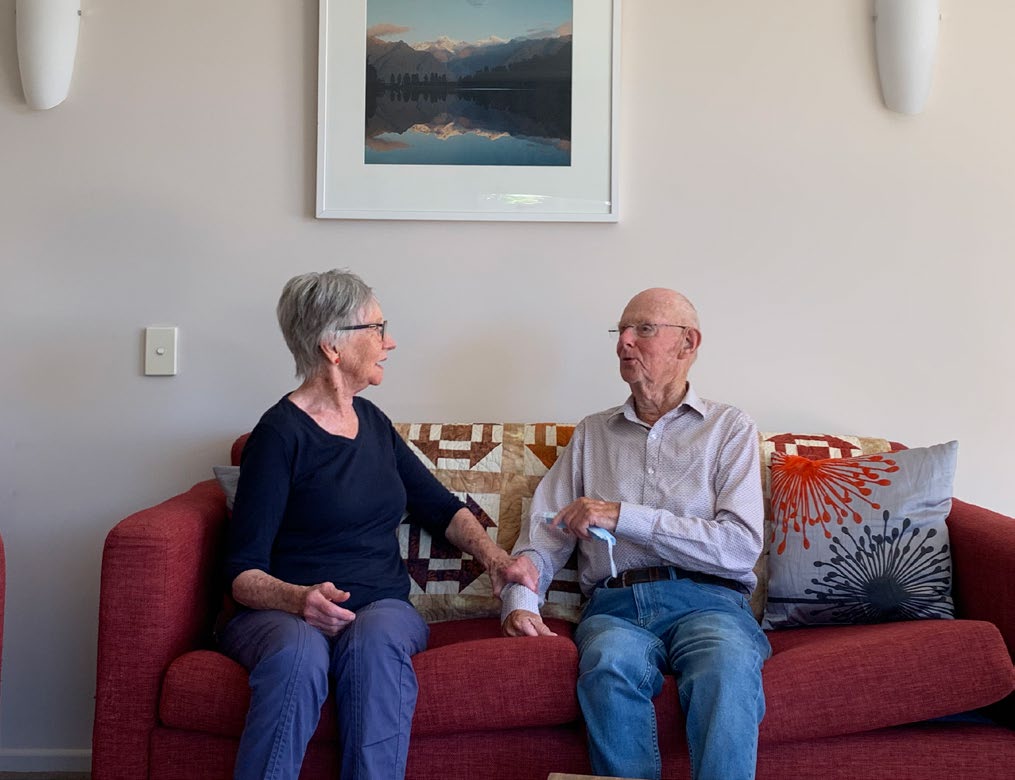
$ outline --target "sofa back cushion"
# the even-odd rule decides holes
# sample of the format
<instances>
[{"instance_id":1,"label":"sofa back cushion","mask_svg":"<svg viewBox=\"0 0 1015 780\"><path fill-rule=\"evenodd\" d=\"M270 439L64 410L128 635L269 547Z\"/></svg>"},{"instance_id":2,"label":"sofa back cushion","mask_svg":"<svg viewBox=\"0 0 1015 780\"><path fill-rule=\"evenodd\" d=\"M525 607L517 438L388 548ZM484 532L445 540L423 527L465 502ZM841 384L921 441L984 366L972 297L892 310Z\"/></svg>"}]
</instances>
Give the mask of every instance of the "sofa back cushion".
<instances>
[{"instance_id":1,"label":"sofa back cushion","mask_svg":"<svg viewBox=\"0 0 1015 780\"><path fill-rule=\"evenodd\" d=\"M474 513L493 541L510 552L518 536L522 517L527 514L534 489L572 437L574 425L547 423L486 423L464 424L440 423L395 423L395 429L430 471ZM410 600L429 623L467 618L500 617L500 599L493 597L490 579L476 560L444 540L434 539L428 532L407 521L399 529L400 548L410 576ZM577 623L582 599L578 585L576 558L574 554L550 585L542 615ZM238 465L248 434L236 439L231 450L232 467L215 467L215 474L226 495L227 505L231 507L238 480Z\"/></svg>"},{"instance_id":2,"label":"sofa back cushion","mask_svg":"<svg viewBox=\"0 0 1015 780\"><path fill-rule=\"evenodd\" d=\"M510 552L519 534L522 518L528 514L533 492L571 438L575 425L559 423L405 423L395 423L396 430L431 472L475 513L494 542ZM398 535L411 580L410 599L429 623L472 617L499 617L500 601L493 597L490 581L477 562L451 545L434 540L429 533L404 523ZM760 472L765 508L765 537L768 544L775 537L770 504L769 468L772 452L811 457L851 457L901 449L900 445L886 439L845 435L809 434L768 432L759 434ZM542 614L577 622L582 601L578 583L576 559L574 555L552 582ZM767 545L755 569L759 582L750 602L759 621L766 603L768 575ZM247 437L243 435L232 446L232 463L237 464Z\"/></svg>"},{"instance_id":3,"label":"sofa back cushion","mask_svg":"<svg viewBox=\"0 0 1015 780\"><path fill-rule=\"evenodd\" d=\"M575 426L549 423L487 423L465 424L433 423L400 423L394 427L429 470L475 514L495 543L510 552L519 534L522 518L527 515L535 488L571 438ZM403 524L398 534L411 579L410 600L429 622L471 617L500 616L500 600L493 597L490 580L476 560L446 542L439 543L419 527ZM542 614L576 621L581 607L574 556L551 584Z\"/></svg>"},{"instance_id":4,"label":"sofa back cushion","mask_svg":"<svg viewBox=\"0 0 1015 780\"><path fill-rule=\"evenodd\" d=\"M510 550L518 536L522 518L527 516L534 489L570 440L575 425L554 423L457 424L437 423L399 423L394 427L437 478L471 508L500 547ZM411 600L429 622L499 614L499 601L492 596L489 579L469 557L447 544L436 545L426 532L406 525L401 529L402 551L413 579ZM900 446L880 438L772 432L759 434L760 471L765 507L765 538L770 541L774 535L770 505L769 468L773 451L810 457L844 457L889 451ZM576 562L573 556L552 584L542 614L574 621L580 616L581 595L578 588ZM755 568L759 584L751 600L755 616L760 620L765 608L768 578L767 545Z\"/></svg>"},{"instance_id":5,"label":"sofa back cushion","mask_svg":"<svg viewBox=\"0 0 1015 780\"><path fill-rule=\"evenodd\" d=\"M946 519L950 510L957 451L957 441L931 447L849 458L814 459L777 453L772 456L771 477L775 538L769 546L769 596L763 623L764 628L827 624L888 621L953 617L954 611L951 595L951 559Z\"/></svg>"},{"instance_id":6,"label":"sofa back cushion","mask_svg":"<svg viewBox=\"0 0 1015 780\"><path fill-rule=\"evenodd\" d=\"M758 585L751 599L754 614L760 621L764 613L768 596L770 547L776 539L776 525L773 519L771 500L771 460L774 453L806 457L812 459L857 457L904 449L901 444L882 438L821 434L764 432L759 434L760 462L765 514L765 545L755 569L758 579Z\"/></svg>"}]
</instances>

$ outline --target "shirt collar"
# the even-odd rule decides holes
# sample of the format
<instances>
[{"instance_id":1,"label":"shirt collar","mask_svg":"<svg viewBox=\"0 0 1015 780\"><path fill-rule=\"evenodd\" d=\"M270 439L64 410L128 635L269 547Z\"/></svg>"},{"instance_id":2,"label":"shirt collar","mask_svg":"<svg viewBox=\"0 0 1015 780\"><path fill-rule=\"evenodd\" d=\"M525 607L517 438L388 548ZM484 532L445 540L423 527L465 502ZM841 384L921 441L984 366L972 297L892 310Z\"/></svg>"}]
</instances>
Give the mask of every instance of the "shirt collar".
<instances>
[{"instance_id":1,"label":"shirt collar","mask_svg":"<svg viewBox=\"0 0 1015 780\"><path fill-rule=\"evenodd\" d=\"M668 420L679 415L685 406L695 411L704 419L706 412L706 402L697 394L692 385L688 382L687 390L683 399L677 407L663 416L660 420ZM627 398L624 404L616 408L613 416L621 416L630 421L642 425L647 425L638 418L635 408L633 394Z\"/></svg>"}]
</instances>

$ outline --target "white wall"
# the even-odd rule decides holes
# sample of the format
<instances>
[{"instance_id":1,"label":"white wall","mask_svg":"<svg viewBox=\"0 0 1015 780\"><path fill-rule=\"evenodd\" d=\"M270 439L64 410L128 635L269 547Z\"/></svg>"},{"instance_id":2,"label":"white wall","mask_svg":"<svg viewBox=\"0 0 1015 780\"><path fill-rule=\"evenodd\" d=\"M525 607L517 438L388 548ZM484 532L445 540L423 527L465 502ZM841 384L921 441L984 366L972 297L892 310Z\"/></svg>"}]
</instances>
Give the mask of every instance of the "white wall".
<instances>
[{"instance_id":1,"label":"white wall","mask_svg":"<svg viewBox=\"0 0 1015 780\"><path fill-rule=\"evenodd\" d=\"M624 398L606 331L630 295L648 285L675 286L690 295L702 311L705 339L694 381L703 394L742 405L765 429L882 435L914 445L961 440L957 495L1015 514L1012 340L1015 227L1015 55L1009 41L1015 6L1005 0L945 0L938 63L929 109L914 119L884 109L875 76L870 0L627 0L624 9L620 224L407 223L314 220L317 4L311 0L86 0L72 96L51 112L32 112L23 103L15 55L14 0L0 0L0 524L8 549L8 610L4 645L0 769L84 767L90 742L99 564L104 533L119 519L210 476L210 465L227 461L229 443L292 385L290 362L272 316L282 282L302 271L349 265L375 286L400 345L374 398L395 420L573 420ZM181 374L170 379L141 376L140 330L151 323L180 326Z\"/></svg>"}]
</instances>

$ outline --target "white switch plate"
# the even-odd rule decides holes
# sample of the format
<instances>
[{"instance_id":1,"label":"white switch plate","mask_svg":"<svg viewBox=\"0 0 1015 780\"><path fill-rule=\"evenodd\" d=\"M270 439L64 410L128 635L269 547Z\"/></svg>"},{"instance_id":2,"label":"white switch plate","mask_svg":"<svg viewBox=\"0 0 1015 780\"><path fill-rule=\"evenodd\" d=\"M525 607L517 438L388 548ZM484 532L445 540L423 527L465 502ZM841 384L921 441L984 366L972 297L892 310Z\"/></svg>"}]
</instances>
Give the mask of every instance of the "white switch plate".
<instances>
[{"instance_id":1,"label":"white switch plate","mask_svg":"<svg viewBox=\"0 0 1015 780\"><path fill-rule=\"evenodd\" d=\"M177 363L177 347L178 327L147 327L145 333L145 375L176 375L178 370Z\"/></svg>"}]
</instances>

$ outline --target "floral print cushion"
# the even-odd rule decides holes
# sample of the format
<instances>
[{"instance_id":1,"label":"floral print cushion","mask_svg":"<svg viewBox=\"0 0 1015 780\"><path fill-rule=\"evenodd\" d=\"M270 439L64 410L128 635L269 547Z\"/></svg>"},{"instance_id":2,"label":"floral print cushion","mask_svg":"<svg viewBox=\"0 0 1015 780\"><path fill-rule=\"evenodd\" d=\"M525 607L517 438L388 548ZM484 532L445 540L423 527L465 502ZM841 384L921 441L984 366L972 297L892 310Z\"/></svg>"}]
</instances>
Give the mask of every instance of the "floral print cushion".
<instances>
[{"instance_id":1,"label":"floral print cushion","mask_svg":"<svg viewBox=\"0 0 1015 780\"><path fill-rule=\"evenodd\" d=\"M772 524L768 556L767 603L762 624L767 629L806 625L883 622L955 616L951 593L951 562L946 521L950 508L957 452L957 441L930 447L850 457L808 457L809 453L772 452L770 471L771 512Z\"/></svg>"}]
</instances>

